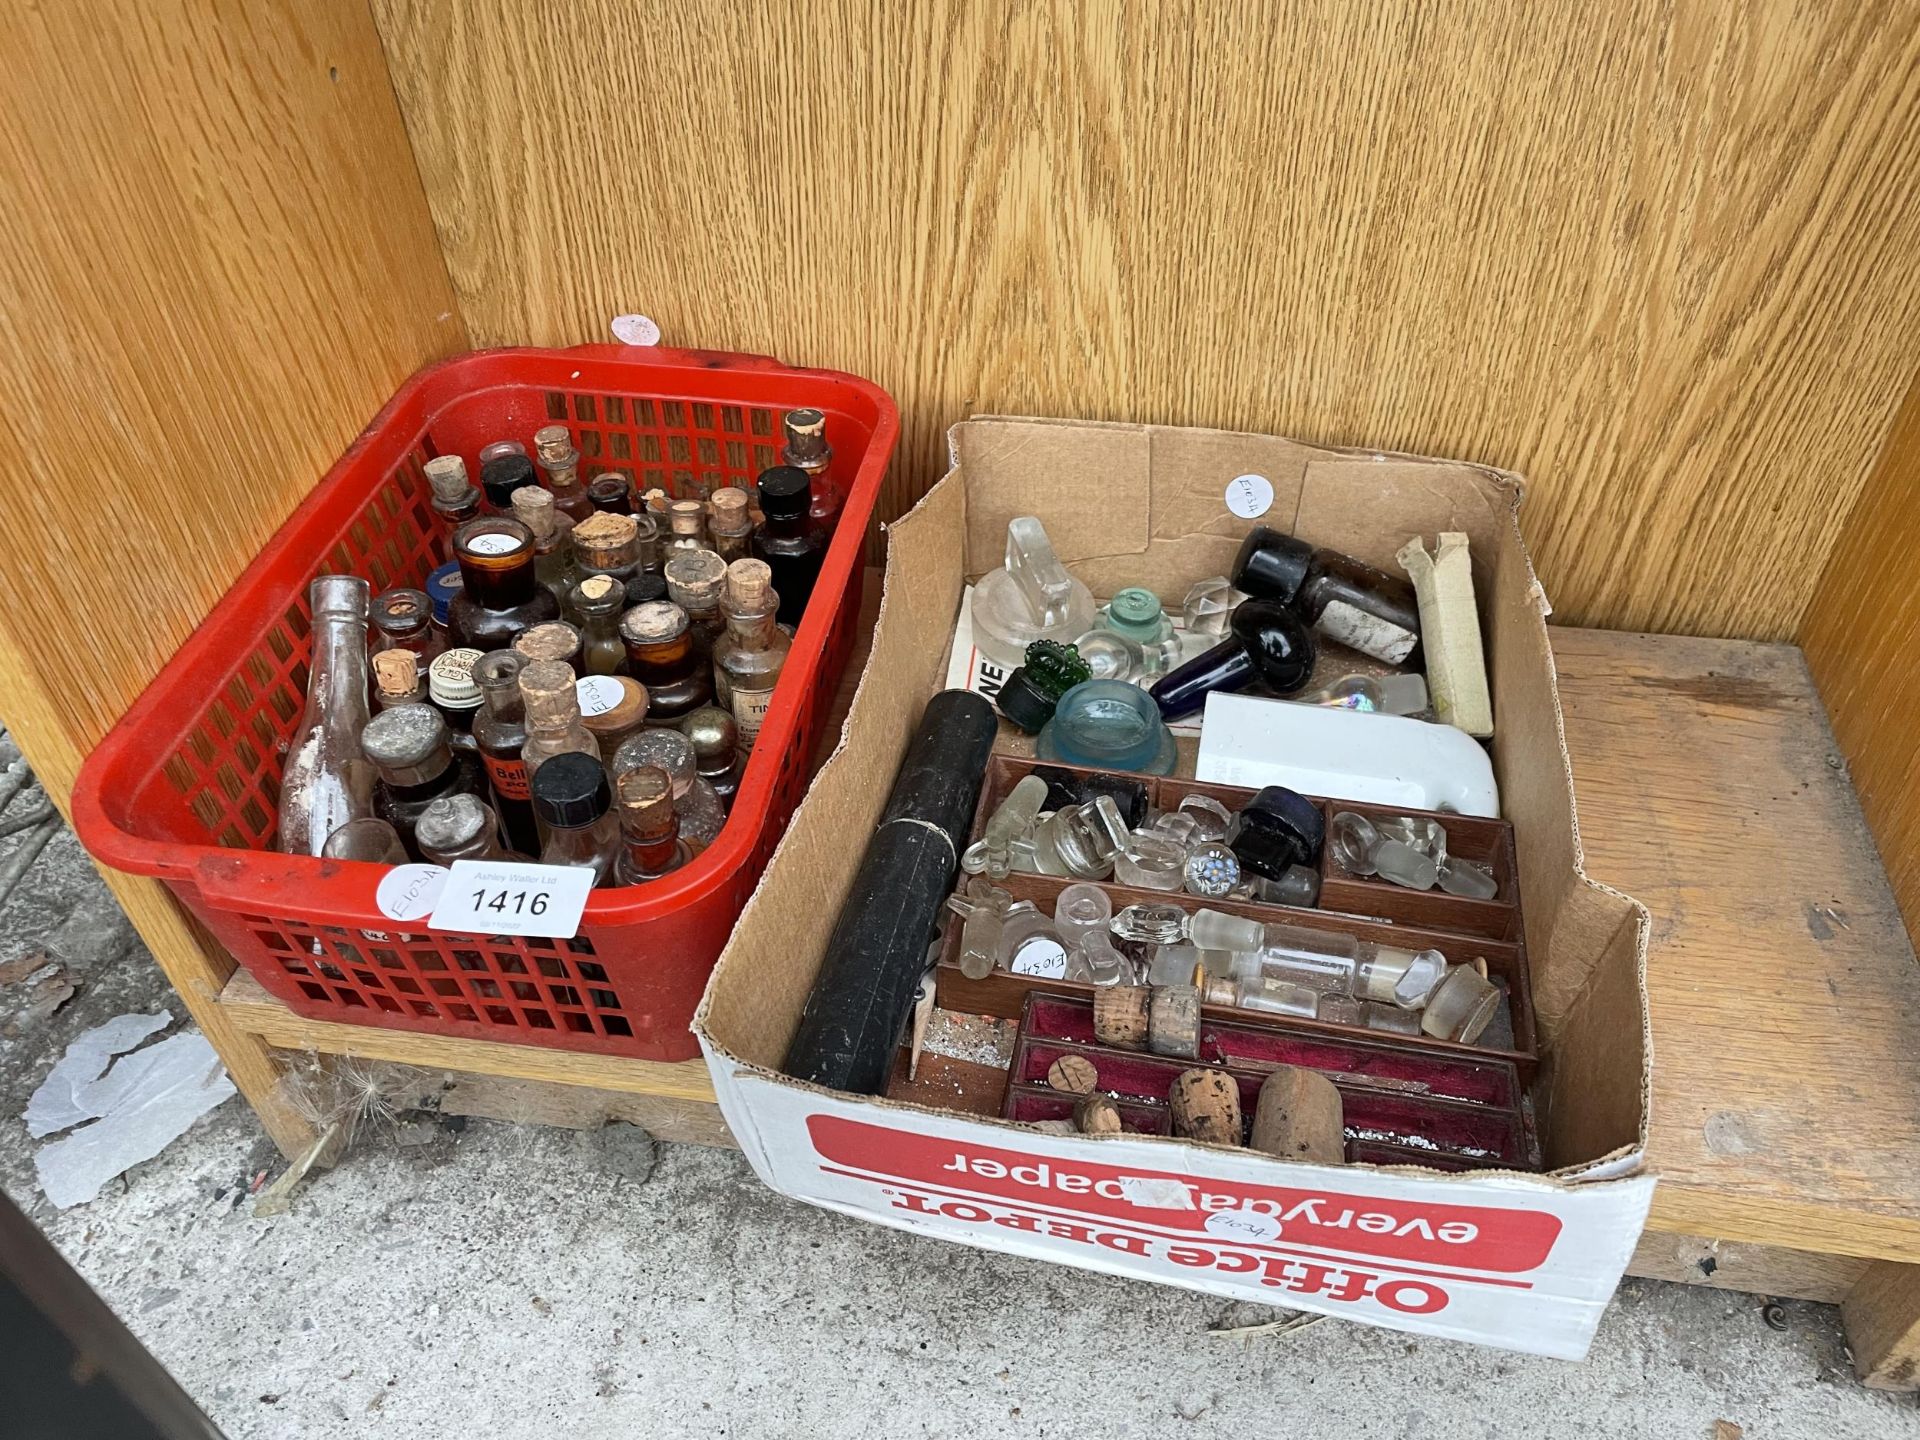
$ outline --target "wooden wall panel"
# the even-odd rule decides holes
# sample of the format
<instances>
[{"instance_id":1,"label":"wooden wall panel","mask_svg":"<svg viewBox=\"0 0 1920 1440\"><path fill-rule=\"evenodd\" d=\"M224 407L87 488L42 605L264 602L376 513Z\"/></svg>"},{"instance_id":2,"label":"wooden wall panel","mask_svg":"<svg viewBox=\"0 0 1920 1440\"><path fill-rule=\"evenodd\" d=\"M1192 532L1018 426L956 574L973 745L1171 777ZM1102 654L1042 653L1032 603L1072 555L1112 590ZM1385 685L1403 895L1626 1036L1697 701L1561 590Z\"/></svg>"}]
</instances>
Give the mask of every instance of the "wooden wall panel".
<instances>
[{"instance_id":1,"label":"wooden wall panel","mask_svg":"<svg viewBox=\"0 0 1920 1440\"><path fill-rule=\"evenodd\" d=\"M1920 377L1916 377L1876 466L1836 545L1799 637L1816 680L1911 935L1920 946L1920 581L1916 580L1916 556L1920 556Z\"/></svg>"},{"instance_id":2,"label":"wooden wall panel","mask_svg":"<svg viewBox=\"0 0 1920 1440\"><path fill-rule=\"evenodd\" d=\"M63 806L82 760L291 509L410 371L467 343L365 0L217 4L199 0L80 0L0 10L9 82L0 89L0 505L7 555L0 569L0 711L52 796ZM305 1130L275 1099L277 1072L259 1041L228 1026L214 1001L232 963L190 926L156 883L110 874L117 895L282 1146L298 1147Z\"/></svg>"},{"instance_id":3,"label":"wooden wall panel","mask_svg":"<svg viewBox=\"0 0 1920 1440\"><path fill-rule=\"evenodd\" d=\"M867 373L897 394L907 422L890 508L904 506L941 469L944 426L971 411L1024 411L1249 428L1469 457L1530 473L1529 537L1564 621L1775 638L1790 636L1920 353L1920 4L1888 3L1353 4L862 3L858 0L582 0L561 4L372 0L460 301L477 342L604 339L611 314L650 312L673 340L758 350Z\"/></svg>"}]
</instances>

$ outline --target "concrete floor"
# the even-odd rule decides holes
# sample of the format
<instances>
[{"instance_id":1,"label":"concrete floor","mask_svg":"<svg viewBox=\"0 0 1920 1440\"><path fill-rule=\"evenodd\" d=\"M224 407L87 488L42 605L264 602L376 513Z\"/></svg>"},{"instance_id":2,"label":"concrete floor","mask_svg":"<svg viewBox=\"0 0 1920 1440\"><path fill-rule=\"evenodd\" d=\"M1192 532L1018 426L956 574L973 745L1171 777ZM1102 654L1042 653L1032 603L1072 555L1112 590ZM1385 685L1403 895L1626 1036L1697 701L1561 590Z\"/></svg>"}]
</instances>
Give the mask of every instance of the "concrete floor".
<instances>
[{"instance_id":1,"label":"concrete floor","mask_svg":"<svg viewBox=\"0 0 1920 1440\"><path fill-rule=\"evenodd\" d=\"M763 1189L734 1153L640 1143L624 1128L588 1134L473 1121L461 1132L430 1123L376 1126L277 1219L254 1219L243 1193L252 1174L282 1168L242 1102L234 1099L90 1205L55 1212L37 1193L21 1108L73 1035L119 1012L165 1005L182 1012L70 835L60 835L0 916L0 962L41 947L65 959L81 988L61 1012L0 1045L0 1181L231 1437L554 1437L897 1435L1419 1437L1567 1434L1714 1438L1723 1420L1752 1437L1920 1436L1920 1407L1854 1384L1834 1309L1789 1302L1785 1331L1767 1329L1755 1297L1628 1280L1584 1365L1543 1361L1327 1321L1286 1335L1224 1340L1210 1330L1271 1319L1275 1312L912 1238L787 1201Z\"/></svg>"}]
</instances>

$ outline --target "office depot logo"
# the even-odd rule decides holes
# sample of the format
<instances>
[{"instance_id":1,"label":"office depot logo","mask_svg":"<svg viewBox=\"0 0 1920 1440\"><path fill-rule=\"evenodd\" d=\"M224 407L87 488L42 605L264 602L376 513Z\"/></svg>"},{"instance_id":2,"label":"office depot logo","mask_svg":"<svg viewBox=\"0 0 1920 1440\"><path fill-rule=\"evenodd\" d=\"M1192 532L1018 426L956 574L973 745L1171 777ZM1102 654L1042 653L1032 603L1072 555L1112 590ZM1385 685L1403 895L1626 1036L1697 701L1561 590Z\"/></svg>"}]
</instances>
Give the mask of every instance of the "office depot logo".
<instances>
[{"instance_id":1,"label":"office depot logo","mask_svg":"<svg viewBox=\"0 0 1920 1440\"><path fill-rule=\"evenodd\" d=\"M905 1189L888 1197L890 1205L955 1205L983 1211L979 1223L1025 1227L1002 1218L1002 1205L1018 1207L1011 1213L1062 1216L1094 1225L1088 1234L1109 1233L1109 1239L1083 1242L1124 1250L1112 1237L1125 1231L1132 1245L1145 1233L1191 1243L1183 1260L1163 1244L1156 1253L1171 1264L1220 1269L1257 1263L1243 1252L1222 1265L1201 1256L1218 1244L1278 1245L1292 1256L1260 1257L1261 1282L1289 1286L1267 1274L1329 1288L1316 1292L1340 1299L1361 1280L1326 1280L1298 1254L1304 1249L1374 1260L1508 1274L1534 1270L1546 1260L1563 1228L1559 1216L1542 1210L1410 1201L1365 1193L1365 1177L1356 1174L1352 1190L1289 1187L1089 1162L1063 1160L816 1113L806 1117L810 1141L823 1163L870 1180L902 1182ZM1364 1293L1387 1305L1375 1283ZM938 1210L947 1219L970 1219Z\"/></svg>"}]
</instances>

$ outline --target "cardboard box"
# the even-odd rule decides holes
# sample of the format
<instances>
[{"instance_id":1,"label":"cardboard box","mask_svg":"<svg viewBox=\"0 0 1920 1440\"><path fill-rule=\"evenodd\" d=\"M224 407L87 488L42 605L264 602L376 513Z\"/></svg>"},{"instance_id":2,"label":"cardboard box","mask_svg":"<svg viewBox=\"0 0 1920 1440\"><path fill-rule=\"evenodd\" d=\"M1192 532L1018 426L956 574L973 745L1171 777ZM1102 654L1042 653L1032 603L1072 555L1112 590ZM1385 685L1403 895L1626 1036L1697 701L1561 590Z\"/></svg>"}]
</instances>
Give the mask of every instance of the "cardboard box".
<instances>
[{"instance_id":1,"label":"cardboard box","mask_svg":"<svg viewBox=\"0 0 1920 1440\"><path fill-rule=\"evenodd\" d=\"M839 748L815 780L717 966L695 1023L728 1123L763 1181L781 1192L845 1213L963 1243L1383 1325L1571 1359L1583 1356L1643 1226L1654 1180L1642 1171L1650 1058L1644 970L1649 919L1642 905L1584 876L1542 592L1519 534L1517 477L1465 463L1322 448L1275 437L1121 424L982 417L952 430L953 471L891 532L884 594L869 660ZM1224 572L1251 522L1227 510L1229 481L1264 476L1276 496L1262 520L1388 569L1408 537L1455 529L1470 534L1495 702L1493 755L1505 815L1514 822L1542 1060L1535 1091L1547 1175L1446 1174L1414 1168L1319 1167L1155 1137L1088 1139L812 1087L777 1073L837 913L925 701L942 683L962 587L1000 564L1009 519L1038 514L1062 559L1102 597L1127 584L1148 584L1176 608L1192 580Z\"/></svg>"}]
</instances>

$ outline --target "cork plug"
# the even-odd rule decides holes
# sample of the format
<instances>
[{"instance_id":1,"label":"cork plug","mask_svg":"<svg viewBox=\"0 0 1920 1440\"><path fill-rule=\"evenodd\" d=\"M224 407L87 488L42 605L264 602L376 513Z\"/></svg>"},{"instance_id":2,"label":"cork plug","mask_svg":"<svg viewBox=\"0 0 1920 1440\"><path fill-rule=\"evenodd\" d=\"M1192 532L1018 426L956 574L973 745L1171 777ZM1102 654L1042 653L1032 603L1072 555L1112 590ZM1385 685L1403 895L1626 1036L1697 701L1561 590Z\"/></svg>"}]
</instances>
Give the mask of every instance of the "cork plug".
<instances>
[{"instance_id":1,"label":"cork plug","mask_svg":"<svg viewBox=\"0 0 1920 1440\"><path fill-rule=\"evenodd\" d=\"M596 513L579 523L572 532L576 556L586 565L612 568L625 563L639 533L632 516L603 511Z\"/></svg>"},{"instance_id":2,"label":"cork plug","mask_svg":"<svg viewBox=\"0 0 1920 1440\"><path fill-rule=\"evenodd\" d=\"M666 491L657 486L644 491L644 507L649 513L660 516L667 516L671 502Z\"/></svg>"},{"instance_id":3,"label":"cork plug","mask_svg":"<svg viewBox=\"0 0 1920 1440\"><path fill-rule=\"evenodd\" d=\"M618 591L624 599L625 587L612 577L604 575L592 575L580 581L578 586L580 594L589 601L596 603L606 599Z\"/></svg>"},{"instance_id":4,"label":"cork plug","mask_svg":"<svg viewBox=\"0 0 1920 1440\"><path fill-rule=\"evenodd\" d=\"M568 664L554 660L537 660L524 665L518 678L525 705L526 722L530 728L562 728L577 719L578 711L574 672Z\"/></svg>"},{"instance_id":5,"label":"cork plug","mask_svg":"<svg viewBox=\"0 0 1920 1440\"><path fill-rule=\"evenodd\" d=\"M572 443L570 433L565 425L542 426L533 436L537 458L548 467L563 467L577 461L578 453Z\"/></svg>"},{"instance_id":6,"label":"cork plug","mask_svg":"<svg viewBox=\"0 0 1920 1440\"><path fill-rule=\"evenodd\" d=\"M1093 1026L1096 1039L1102 1044L1127 1049L1143 1049L1147 1039L1149 1026L1149 992L1145 986L1124 985L1096 989L1093 1000Z\"/></svg>"},{"instance_id":7,"label":"cork plug","mask_svg":"<svg viewBox=\"0 0 1920 1440\"><path fill-rule=\"evenodd\" d=\"M423 468L435 495L443 501L457 502L463 499L470 486L467 467L463 458L457 455L442 455L428 460Z\"/></svg>"},{"instance_id":8,"label":"cork plug","mask_svg":"<svg viewBox=\"0 0 1920 1440\"><path fill-rule=\"evenodd\" d=\"M829 453L825 433L826 420L823 411L810 407L790 411L782 418L788 463L802 464L819 459Z\"/></svg>"},{"instance_id":9,"label":"cork plug","mask_svg":"<svg viewBox=\"0 0 1920 1440\"><path fill-rule=\"evenodd\" d=\"M1048 1083L1053 1089L1082 1096L1091 1093L1097 1084L1098 1074L1095 1065L1084 1056L1069 1053L1054 1061L1047 1073Z\"/></svg>"},{"instance_id":10,"label":"cork plug","mask_svg":"<svg viewBox=\"0 0 1920 1440\"><path fill-rule=\"evenodd\" d=\"M701 502L694 500L673 501L668 511L671 530L675 535L698 536L703 532L705 511Z\"/></svg>"},{"instance_id":11,"label":"cork plug","mask_svg":"<svg viewBox=\"0 0 1920 1440\"><path fill-rule=\"evenodd\" d=\"M647 835L659 834L670 828L675 818L672 783L667 772L655 766L643 765L625 771L617 777L616 790L623 827L638 834Z\"/></svg>"},{"instance_id":12,"label":"cork plug","mask_svg":"<svg viewBox=\"0 0 1920 1440\"><path fill-rule=\"evenodd\" d=\"M1116 1103L1108 1096L1101 1093L1093 1093L1085 1096L1076 1104L1074 1112L1074 1125L1080 1133L1090 1135L1118 1135L1124 1129Z\"/></svg>"},{"instance_id":13,"label":"cork plug","mask_svg":"<svg viewBox=\"0 0 1920 1440\"><path fill-rule=\"evenodd\" d=\"M554 495L539 485L527 485L515 489L510 497L513 514L533 532L537 543L544 545L551 540L557 524Z\"/></svg>"},{"instance_id":14,"label":"cork plug","mask_svg":"<svg viewBox=\"0 0 1920 1440\"><path fill-rule=\"evenodd\" d=\"M620 621L620 631L625 638L636 644L654 644L673 640L688 628L688 618L681 606L670 601L648 601L627 611Z\"/></svg>"},{"instance_id":15,"label":"cork plug","mask_svg":"<svg viewBox=\"0 0 1920 1440\"><path fill-rule=\"evenodd\" d=\"M1343 1102L1337 1087L1322 1074L1295 1066L1281 1065L1263 1083L1258 1097L1250 1140L1251 1147L1283 1159L1335 1165L1345 1163Z\"/></svg>"},{"instance_id":16,"label":"cork plug","mask_svg":"<svg viewBox=\"0 0 1920 1440\"><path fill-rule=\"evenodd\" d=\"M748 514L749 497L744 490L734 487L724 487L713 492L709 499L710 525L714 533L731 536L744 533L752 527Z\"/></svg>"},{"instance_id":17,"label":"cork plug","mask_svg":"<svg viewBox=\"0 0 1920 1440\"><path fill-rule=\"evenodd\" d=\"M728 571L727 563L714 551L702 549L676 551L664 564L664 577L673 601L692 611L709 612L718 604Z\"/></svg>"},{"instance_id":18,"label":"cork plug","mask_svg":"<svg viewBox=\"0 0 1920 1440\"><path fill-rule=\"evenodd\" d=\"M415 692L418 679L417 659L412 652L400 648L377 653L373 656L372 665L377 689L381 696L397 698L410 696Z\"/></svg>"},{"instance_id":19,"label":"cork plug","mask_svg":"<svg viewBox=\"0 0 1920 1440\"><path fill-rule=\"evenodd\" d=\"M565 621L549 621L530 627L514 640L512 649L529 662L554 661L571 662L581 648L581 639L578 629Z\"/></svg>"},{"instance_id":20,"label":"cork plug","mask_svg":"<svg viewBox=\"0 0 1920 1440\"><path fill-rule=\"evenodd\" d=\"M1169 1094L1169 1106L1174 1133L1179 1136L1216 1144L1240 1145L1242 1138L1242 1110L1237 1082L1223 1071L1205 1068L1184 1070L1174 1081Z\"/></svg>"},{"instance_id":21,"label":"cork plug","mask_svg":"<svg viewBox=\"0 0 1920 1440\"><path fill-rule=\"evenodd\" d=\"M776 602L771 599L772 568L765 562L755 559L739 559L727 566L726 575L727 602L730 608L744 615L773 608Z\"/></svg>"}]
</instances>

